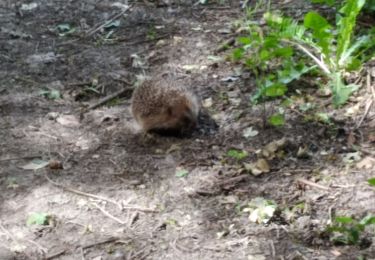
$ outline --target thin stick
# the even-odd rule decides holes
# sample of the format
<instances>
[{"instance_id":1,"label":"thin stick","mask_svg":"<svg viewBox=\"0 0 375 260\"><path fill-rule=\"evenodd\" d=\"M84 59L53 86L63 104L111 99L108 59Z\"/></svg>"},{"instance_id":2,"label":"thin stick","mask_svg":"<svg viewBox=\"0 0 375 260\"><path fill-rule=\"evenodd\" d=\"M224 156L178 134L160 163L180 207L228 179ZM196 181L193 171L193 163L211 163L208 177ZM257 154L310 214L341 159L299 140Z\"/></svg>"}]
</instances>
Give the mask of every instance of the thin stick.
<instances>
[{"instance_id":1,"label":"thin stick","mask_svg":"<svg viewBox=\"0 0 375 260\"><path fill-rule=\"evenodd\" d=\"M364 120L367 116L375 100L375 91L373 87L372 85L371 87L371 81L370 74L368 74L366 78L366 81L367 89L372 92L372 97L369 102L368 100L366 104L365 112L358 123L355 129L358 129L361 125Z\"/></svg>"},{"instance_id":2,"label":"thin stick","mask_svg":"<svg viewBox=\"0 0 375 260\"><path fill-rule=\"evenodd\" d=\"M53 181L46 175L44 175L47 180L52 184L55 186L56 186L70 192L83 196L101 200L109 202L117 206L122 210L122 208L121 204L111 199L96 195L80 191L67 187Z\"/></svg>"},{"instance_id":3,"label":"thin stick","mask_svg":"<svg viewBox=\"0 0 375 260\"><path fill-rule=\"evenodd\" d=\"M26 241L36 246L40 251L41 252L45 255L48 251L47 249L41 246L41 245L34 241L27 239Z\"/></svg>"},{"instance_id":4,"label":"thin stick","mask_svg":"<svg viewBox=\"0 0 375 260\"><path fill-rule=\"evenodd\" d=\"M374 100L372 97L370 101L369 99L368 102L367 101L365 111L364 113L360 120L355 128L356 129L358 129L360 127L364 120L367 116L374 102Z\"/></svg>"},{"instance_id":5,"label":"thin stick","mask_svg":"<svg viewBox=\"0 0 375 260\"><path fill-rule=\"evenodd\" d=\"M297 181L306 185L307 185L318 188L324 190L330 190L329 188L319 184L309 181L305 179L298 179Z\"/></svg>"},{"instance_id":6,"label":"thin stick","mask_svg":"<svg viewBox=\"0 0 375 260\"><path fill-rule=\"evenodd\" d=\"M5 235L7 235L13 242L17 242L18 244L18 240L4 227L0 221L0 230L1 228Z\"/></svg>"},{"instance_id":7,"label":"thin stick","mask_svg":"<svg viewBox=\"0 0 375 260\"><path fill-rule=\"evenodd\" d=\"M103 208L98 205L95 203L92 204L97 208L105 215L115 221L121 224L121 225L125 225L127 223L123 221L116 217L112 215Z\"/></svg>"},{"instance_id":8,"label":"thin stick","mask_svg":"<svg viewBox=\"0 0 375 260\"><path fill-rule=\"evenodd\" d=\"M60 251L59 251L53 254L49 255L45 257L45 260L49 260L54 258L60 256L66 252L66 250L62 250Z\"/></svg>"},{"instance_id":9,"label":"thin stick","mask_svg":"<svg viewBox=\"0 0 375 260\"><path fill-rule=\"evenodd\" d=\"M235 176L237 177L230 178L226 180L219 182L219 185L223 186L226 185L233 183L237 183L247 179L249 178L249 174L242 174L244 175Z\"/></svg>"},{"instance_id":10,"label":"thin stick","mask_svg":"<svg viewBox=\"0 0 375 260\"><path fill-rule=\"evenodd\" d=\"M111 100L119 96L128 91L134 89L132 88L124 88L112 94L107 96L95 103L91 105L83 111L86 112L90 110L94 109Z\"/></svg>"},{"instance_id":11,"label":"thin stick","mask_svg":"<svg viewBox=\"0 0 375 260\"><path fill-rule=\"evenodd\" d=\"M82 249L86 249L94 246L101 245L107 243L113 242L118 240L118 238L116 237L110 237L110 238L100 241L93 243L88 244L84 246L82 246Z\"/></svg>"},{"instance_id":12,"label":"thin stick","mask_svg":"<svg viewBox=\"0 0 375 260\"><path fill-rule=\"evenodd\" d=\"M100 25L95 28L96 29L91 29L87 32L86 33L87 38L89 36L90 36L103 28L111 23L115 20L122 16L123 15L131 8L129 6L128 8L123 10L123 11L116 15L112 18L111 19L106 21Z\"/></svg>"},{"instance_id":13,"label":"thin stick","mask_svg":"<svg viewBox=\"0 0 375 260\"><path fill-rule=\"evenodd\" d=\"M136 206L124 205L121 207L124 209L135 210L143 212L157 213L160 211L153 209L140 207Z\"/></svg>"},{"instance_id":14,"label":"thin stick","mask_svg":"<svg viewBox=\"0 0 375 260\"><path fill-rule=\"evenodd\" d=\"M36 156L32 156L16 157L12 158L0 159L0 162L10 161L17 160L30 159L41 158L41 156L39 155L34 155Z\"/></svg>"}]
</instances>

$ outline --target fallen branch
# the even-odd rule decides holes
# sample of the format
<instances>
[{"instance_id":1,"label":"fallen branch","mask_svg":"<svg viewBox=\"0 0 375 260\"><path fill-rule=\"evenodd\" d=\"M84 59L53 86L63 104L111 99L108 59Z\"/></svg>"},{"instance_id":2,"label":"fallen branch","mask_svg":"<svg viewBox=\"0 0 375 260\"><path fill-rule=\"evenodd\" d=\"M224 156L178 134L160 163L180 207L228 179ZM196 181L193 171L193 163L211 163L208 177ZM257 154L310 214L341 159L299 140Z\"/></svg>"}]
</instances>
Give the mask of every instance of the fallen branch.
<instances>
[{"instance_id":1,"label":"fallen branch","mask_svg":"<svg viewBox=\"0 0 375 260\"><path fill-rule=\"evenodd\" d=\"M92 243L82 246L82 249L87 249L91 247L104 244L116 241L119 239L116 237L110 237L106 239L104 239L104 240Z\"/></svg>"},{"instance_id":2,"label":"fallen branch","mask_svg":"<svg viewBox=\"0 0 375 260\"><path fill-rule=\"evenodd\" d=\"M222 186L234 183L236 183L240 182L249 178L249 174L243 174L232 178L230 178L226 180L219 182L219 185Z\"/></svg>"},{"instance_id":3,"label":"fallen branch","mask_svg":"<svg viewBox=\"0 0 375 260\"><path fill-rule=\"evenodd\" d=\"M95 203L92 204L97 208L105 215L115 221L121 224L121 225L125 225L127 223L123 221L116 217L112 215L103 208L98 205Z\"/></svg>"},{"instance_id":4,"label":"fallen branch","mask_svg":"<svg viewBox=\"0 0 375 260\"><path fill-rule=\"evenodd\" d=\"M140 207L136 206L124 205L121 207L124 209L135 210L145 212L156 213L160 212L158 210L147 208Z\"/></svg>"},{"instance_id":5,"label":"fallen branch","mask_svg":"<svg viewBox=\"0 0 375 260\"><path fill-rule=\"evenodd\" d=\"M34 155L36 156L32 156L16 157L10 158L0 159L0 162L11 161L15 160L19 160L30 159L41 158L41 156L39 155Z\"/></svg>"},{"instance_id":6,"label":"fallen branch","mask_svg":"<svg viewBox=\"0 0 375 260\"><path fill-rule=\"evenodd\" d=\"M77 194L83 196L100 200L109 202L119 207L120 210L124 209L123 208L121 204L111 199L96 195L84 192L67 187L53 181L46 175L44 175L47 180L48 181L55 186L63 189L64 190Z\"/></svg>"},{"instance_id":7,"label":"fallen branch","mask_svg":"<svg viewBox=\"0 0 375 260\"><path fill-rule=\"evenodd\" d=\"M97 25L96 26L96 27L91 29L86 32L86 37L90 36L100 30L107 26L120 17L126 13L130 8L129 6L127 9L125 9L121 12L116 15L110 19L101 24Z\"/></svg>"},{"instance_id":8,"label":"fallen branch","mask_svg":"<svg viewBox=\"0 0 375 260\"><path fill-rule=\"evenodd\" d=\"M86 112L90 110L94 109L98 107L123 94L128 91L134 89L132 88L124 88L114 93L103 98L97 102L91 105L83 111Z\"/></svg>"},{"instance_id":9,"label":"fallen branch","mask_svg":"<svg viewBox=\"0 0 375 260\"><path fill-rule=\"evenodd\" d=\"M324 190L329 190L329 188L325 186L309 181L305 179L298 179L297 182L307 185L318 188Z\"/></svg>"},{"instance_id":10,"label":"fallen branch","mask_svg":"<svg viewBox=\"0 0 375 260\"><path fill-rule=\"evenodd\" d=\"M49 255L44 258L45 260L49 260L57 257L62 255L66 252L65 248L64 250L61 250L55 253Z\"/></svg>"}]
</instances>

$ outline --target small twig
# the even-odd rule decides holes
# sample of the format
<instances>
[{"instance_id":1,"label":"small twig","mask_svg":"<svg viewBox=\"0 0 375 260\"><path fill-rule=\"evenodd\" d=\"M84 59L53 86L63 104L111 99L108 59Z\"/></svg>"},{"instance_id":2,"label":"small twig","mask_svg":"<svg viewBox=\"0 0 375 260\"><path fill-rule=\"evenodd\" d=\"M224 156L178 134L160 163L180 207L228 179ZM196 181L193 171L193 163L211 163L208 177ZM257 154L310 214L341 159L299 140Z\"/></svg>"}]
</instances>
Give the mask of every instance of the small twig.
<instances>
[{"instance_id":1,"label":"small twig","mask_svg":"<svg viewBox=\"0 0 375 260\"><path fill-rule=\"evenodd\" d=\"M57 257L60 256L66 252L65 248L64 250L61 250L53 254L49 255L44 258L45 260L49 260Z\"/></svg>"},{"instance_id":2,"label":"small twig","mask_svg":"<svg viewBox=\"0 0 375 260\"><path fill-rule=\"evenodd\" d=\"M101 200L109 202L119 207L120 210L124 209L123 208L120 203L117 202L113 200L100 196L84 192L73 189L62 185L53 181L46 175L44 175L47 180L48 181L55 186L56 186L70 192L83 196Z\"/></svg>"},{"instance_id":3,"label":"small twig","mask_svg":"<svg viewBox=\"0 0 375 260\"><path fill-rule=\"evenodd\" d=\"M13 242L17 242L18 244L18 240L4 227L0 221L0 228L6 236L8 236Z\"/></svg>"},{"instance_id":4,"label":"small twig","mask_svg":"<svg viewBox=\"0 0 375 260\"><path fill-rule=\"evenodd\" d=\"M309 181L304 179L298 179L297 181L306 185L307 185L318 188L324 190L329 190L329 188L325 186Z\"/></svg>"},{"instance_id":5,"label":"small twig","mask_svg":"<svg viewBox=\"0 0 375 260\"><path fill-rule=\"evenodd\" d=\"M227 185L232 183L236 183L240 182L249 178L249 174L243 174L232 178L230 178L226 180L219 182L219 185L222 186Z\"/></svg>"},{"instance_id":6,"label":"small twig","mask_svg":"<svg viewBox=\"0 0 375 260\"><path fill-rule=\"evenodd\" d=\"M0 221L0 228L4 233L7 236L15 243L19 244L20 242L17 238L12 235L2 224ZM28 239L24 239L23 241L26 241L34 245L39 249L42 254L46 254L47 253L47 249L46 249L36 242Z\"/></svg>"},{"instance_id":7,"label":"small twig","mask_svg":"<svg viewBox=\"0 0 375 260\"><path fill-rule=\"evenodd\" d=\"M128 91L134 89L132 88L124 88L112 94L107 96L95 103L91 105L87 108L81 113L84 113L88 111L96 108L119 96Z\"/></svg>"},{"instance_id":8,"label":"small twig","mask_svg":"<svg viewBox=\"0 0 375 260\"><path fill-rule=\"evenodd\" d=\"M41 156L39 155L34 155L36 156L31 156L17 157L2 159L0 159L0 162L11 161L15 160L19 160L30 159L41 158Z\"/></svg>"},{"instance_id":9,"label":"small twig","mask_svg":"<svg viewBox=\"0 0 375 260\"><path fill-rule=\"evenodd\" d=\"M169 36L170 36L169 32L168 34L164 34L151 39L143 39L131 42L128 42L125 44L130 45L137 45L145 43L157 41L168 37Z\"/></svg>"},{"instance_id":10,"label":"small twig","mask_svg":"<svg viewBox=\"0 0 375 260\"><path fill-rule=\"evenodd\" d=\"M270 241L270 245L272 254L272 258L275 259L276 252L274 243L271 239Z\"/></svg>"},{"instance_id":11,"label":"small twig","mask_svg":"<svg viewBox=\"0 0 375 260\"><path fill-rule=\"evenodd\" d=\"M366 78L366 83L368 91L369 90L371 90L372 94L372 98L368 101L366 103L365 111L363 115L355 128L356 129L358 129L360 127L364 120L367 116L375 100L375 91L373 87L372 85L371 87L371 81L370 74L368 74Z\"/></svg>"},{"instance_id":12,"label":"small twig","mask_svg":"<svg viewBox=\"0 0 375 260\"><path fill-rule=\"evenodd\" d=\"M88 82L76 82L68 83L67 85L68 87L83 86L90 85L93 83L90 81L86 81Z\"/></svg>"},{"instance_id":13,"label":"small twig","mask_svg":"<svg viewBox=\"0 0 375 260\"><path fill-rule=\"evenodd\" d=\"M373 104L375 99L371 98L371 100L368 100L366 103L365 111L355 128L356 129L358 129L360 127L364 120L367 116Z\"/></svg>"},{"instance_id":14,"label":"small twig","mask_svg":"<svg viewBox=\"0 0 375 260\"><path fill-rule=\"evenodd\" d=\"M373 100L375 100L375 89L374 85L371 84L371 78L369 74L367 76L367 80L366 80L368 88L370 88L372 95Z\"/></svg>"},{"instance_id":15,"label":"small twig","mask_svg":"<svg viewBox=\"0 0 375 260\"><path fill-rule=\"evenodd\" d=\"M129 228L132 228L132 225L136 222L139 217L139 213L137 210L135 213L134 211L130 218L128 224L129 224Z\"/></svg>"},{"instance_id":16,"label":"small twig","mask_svg":"<svg viewBox=\"0 0 375 260\"><path fill-rule=\"evenodd\" d=\"M235 38L231 38L225 41L213 52L218 53L219 53L225 50L226 50L227 47L230 46L234 45L235 41Z\"/></svg>"},{"instance_id":17,"label":"small twig","mask_svg":"<svg viewBox=\"0 0 375 260\"><path fill-rule=\"evenodd\" d=\"M116 237L110 237L101 241L96 242L85 245L80 248L84 249L87 249L91 247L104 244L116 241L119 239Z\"/></svg>"},{"instance_id":18,"label":"small twig","mask_svg":"<svg viewBox=\"0 0 375 260\"><path fill-rule=\"evenodd\" d=\"M116 217L112 215L103 208L98 205L95 203L92 204L97 208L105 215L115 221L121 224L121 225L125 225L127 223L123 221Z\"/></svg>"},{"instance_id":19,"label":"small twig","mask_svg":"<svg viewBox=\"0 0 375 260\"><path fill-rule=\"evenodd\" d=\"M26 241L36 246L43 255L45 255L48 251L48 250L36 242L28 239Z\"/></svg>"},{"instance_id":20,"label":"small twig","mask_svg":"<svg viewBox=\"0 0 375 260\"><path fill-rule=\"evenodd\" d=\"M160 211L153 209L140 207L136 206L124 205L121 207L124 209L135 210L143 212L157 213Z\"/></svg>"},{"instance_id":21,"label":"small twig","mask_svg":"<svg viewBox=\"0 0 375 260\"><path fill-rule=\"evenodd\" d=\"M103 28L111 23L115 20L117 19L126 13L130 8L130 7L126 9L125 9L121 12L116 15L112 18L106 21L95 28L91 29L86 32L86 37L90 36Z\"/></svg>"}]
</instances>

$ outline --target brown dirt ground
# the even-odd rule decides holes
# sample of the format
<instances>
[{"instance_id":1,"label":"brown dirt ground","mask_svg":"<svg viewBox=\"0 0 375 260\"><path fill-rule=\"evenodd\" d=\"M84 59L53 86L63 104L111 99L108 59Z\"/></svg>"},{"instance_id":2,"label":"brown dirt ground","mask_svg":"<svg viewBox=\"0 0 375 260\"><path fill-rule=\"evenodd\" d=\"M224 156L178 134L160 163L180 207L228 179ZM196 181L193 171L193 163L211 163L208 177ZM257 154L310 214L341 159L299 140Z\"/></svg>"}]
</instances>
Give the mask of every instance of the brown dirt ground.
<instances>
[{"instance_id":1,"label":"brown dirt ground","mask_svg":"<svg viewBox=\"0 0 375 260\"><path fill-rule=\"evenodd\" d=\"M326 106L325 111L339 118L349 108L359 107L353 115L337 121L335 126L303 121L301 115L292 111L287 111L288 123L280 128L262 127L263 108L248 106L248 98L254 87L251 77L230 82L221 80L234 74L235 66L229 63L212 61L207 58L224 41L235 35L226 28L243 15L238 2L200 6L187 1L156 6L151 2L131 3L131 9L125 12L118 27L94 30L123 10L113 1L59 1L35 0L36 8L26 10L30 1L0 1L0 259L354 259L360 256L375 259L375 243L362 247L332 245L323 231L333 214L360 217L375 213L375 189L368 186L366 180L375 176L374 149L375 110L371 109L359 129L353 130L364 114L366 90L365 86L348 106L336 112ZM143 72L150 73L169 73L177 80L193 86L203 100L212 99L212 106L206 110L219 127L202 119L201 129L188 138L155 137L148 139L140 134L129 111L130 90L108 106L101 106L88 112L79 120L83 107L121 89ZM253 162L256 158L255 152L269 143L284 137L288 139L282 158L270 161L271 171L256 177L244 172L240 164L228 159L225 155L229 148L245 149L250 155L244 162ZM256 196L276 201L281 210L268 225L251 224L247 214L238 210ZM60 161L64 169L26 170L20 167L31 161L31 157ZM354 143L361 151L361 158L368 158L367 169L343 162L342 156L354 151L347 142ZM276 1L276 7L298 16L308 8L305 1ZM31 212L47 213L52 216L48 226L38 227L25 225ZM40 91L47 88L59 90L64 99L52 100L40 96ZM69 35L59 36L56 27L67 22L77 30ZM241 134L249 125L260 132L255 138L246 139ZM305 206L287 218L285 211L301 204ZM188 175L182 178L175 175L178 166L188 170ZM300 159L295 154L304 146L310 155ZM298 179L308 180L323 186L303 185ZM363 235L370 243L374 238L374 231ZM268 103L267 111L275 110L275 103ZM95 82L96 92L88 89Z\"/></svg>"}]
</instances>

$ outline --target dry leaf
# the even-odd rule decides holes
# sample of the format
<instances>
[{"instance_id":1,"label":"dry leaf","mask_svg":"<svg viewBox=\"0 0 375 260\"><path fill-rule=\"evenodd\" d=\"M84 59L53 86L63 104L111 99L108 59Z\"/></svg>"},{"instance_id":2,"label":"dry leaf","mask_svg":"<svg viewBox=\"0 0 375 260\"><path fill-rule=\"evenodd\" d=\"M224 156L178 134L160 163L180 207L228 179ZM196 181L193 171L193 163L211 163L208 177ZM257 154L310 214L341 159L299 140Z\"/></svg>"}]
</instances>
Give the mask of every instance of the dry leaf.
<instances>
[{"instance_id":1,"label":"dry leaf","mask_svg":"<svg viewBox=\"0 0 375 260\"><path fill-rule=\"evenodd\" d=\"M50 162L39 159L35 159L23 166L21 166L22 169L29 170L36 170L41 169L47 166L49 163Z\"/></svg>"},{"instance_id":2,"label":"dry leaf","mask_svg":"<svg viewBox=\"0 0 375 260\"><path fill-rule=\"evenodd\" d=\"M356 164L356 167L359 169L368 169L372 168L373 164L375 164L375 159L370 157L365 157L365 158L361 160L361 161Z\"/></svg>"},{"instance_id":3,"label":"dry leaf","mask_svg":"<svg viewBox=\"0 0 375 260\"><path fill-rule=\"evenodd\" d=\"M213 105L213 101L211 97L209 98L205 98L207 99L203 100L203 105L202 103L203 107L208 108L212 106Z\"/></svg>"},{"instance_id":4,"label":"dry leaf","mask_svg":"<svg viewBox=\"0 0 375 260\"><path fill-rule=\"evenodd\" d=\"M262 150L262 155L268 159L271 159L275 157L275 152L279 149L285 146L286 142L286 138L284 136L284 138L274 141L273 141L265 146Z\"/></svg>"},{"instance_id":5,"label":"dry leaf","mask_svg":"<svg viewBox=\"0 0 375 260\"><path fill-rule=\"evenodd\" d=\"M266 173L270 171L270 168L268 163L265 159L261 158L257 160L257 162L249 164L244 164L245 169L249 171L255 176L257 176L263 173Z\"/></svg>"},{"instance_id":6,"label":"dry leaf","mask_svg":"<svg viewBox=\"0 0 375 260\"><path fill-rule=\"evenodd\" d=\"M76 127L80 124L78 119L73 115L62 115L57 118L56 121L60 124L67 127Z\"/></svg>"}]
</instances>

